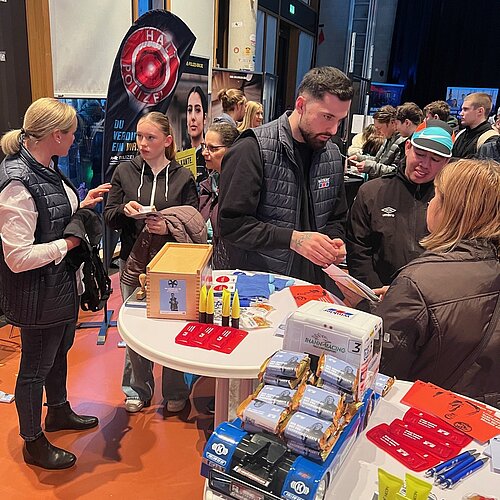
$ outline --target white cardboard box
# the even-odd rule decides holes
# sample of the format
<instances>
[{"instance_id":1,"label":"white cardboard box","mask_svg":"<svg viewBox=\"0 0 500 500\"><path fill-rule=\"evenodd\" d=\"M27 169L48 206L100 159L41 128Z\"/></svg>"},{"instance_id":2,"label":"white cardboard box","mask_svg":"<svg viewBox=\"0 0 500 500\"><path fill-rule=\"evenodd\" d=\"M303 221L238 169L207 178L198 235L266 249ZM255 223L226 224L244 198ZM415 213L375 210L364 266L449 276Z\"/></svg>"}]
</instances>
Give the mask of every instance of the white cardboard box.
<instances>
[{"instance_id":1,"label":"white cardboard box","mask_svg":"<svg viewBox=\"0 0 500 500\"><path fill-rule=\"evenodd\" d=\"M311 301L303 305L288 318L284 336L283 349L321 356L323 353L330 354L353 365L359 371L360 377L358 388L358 399L362 398L366 390L372 386L380 361L380 350L382 334L382 319L374 315L344 306L331 304L319 301Z\"/></svg>"}]
</instances>

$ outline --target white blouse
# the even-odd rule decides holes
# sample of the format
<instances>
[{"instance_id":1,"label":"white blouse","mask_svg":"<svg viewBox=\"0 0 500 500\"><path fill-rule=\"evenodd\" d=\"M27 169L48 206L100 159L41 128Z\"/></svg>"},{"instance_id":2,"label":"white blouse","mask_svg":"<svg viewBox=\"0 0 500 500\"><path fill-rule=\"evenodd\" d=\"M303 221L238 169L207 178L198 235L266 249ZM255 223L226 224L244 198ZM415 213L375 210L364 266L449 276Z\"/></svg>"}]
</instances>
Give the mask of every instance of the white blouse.
<instances>
[{"instance_id":1,"label":"white blouse","mask_svg":"<svg viewBox=\"0 0 500 500\"><path fill-rule=\"evenodd\" d=\"M33 198L25 186L19 181L11 181L0 193L0 233L5 261L12 272L18 273L42 267L52 262L59 264L65 256L68 250L66 241L62 238L48 243L34 244L38 214ZM72 208L72 214L78 209L78 199L74 191L63 182L64 187Z\"/></svg>"}]
</instances>

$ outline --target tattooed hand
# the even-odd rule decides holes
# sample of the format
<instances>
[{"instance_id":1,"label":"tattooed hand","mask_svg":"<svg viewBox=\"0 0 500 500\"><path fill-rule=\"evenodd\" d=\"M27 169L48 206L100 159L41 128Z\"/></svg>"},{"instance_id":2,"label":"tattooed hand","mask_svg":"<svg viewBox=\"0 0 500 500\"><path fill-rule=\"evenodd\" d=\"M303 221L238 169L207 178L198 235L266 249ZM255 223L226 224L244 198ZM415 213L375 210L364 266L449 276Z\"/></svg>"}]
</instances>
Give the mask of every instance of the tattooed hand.
<instances>
[{"instance_id":1,"label":"tattooed hand","mask_svg":"<svg viewBox=\"0 0 500 500\"><path fill-rule=\"evenodd\" d=\"M309 260L320 267L326 267L332 263L337 263L342 261L345 257L345 247L343 242L339 239L332 240L327 236L323 234L315 232L305 232L293 231L290 246L291 249Z\"/></svg>"}]
</instances>

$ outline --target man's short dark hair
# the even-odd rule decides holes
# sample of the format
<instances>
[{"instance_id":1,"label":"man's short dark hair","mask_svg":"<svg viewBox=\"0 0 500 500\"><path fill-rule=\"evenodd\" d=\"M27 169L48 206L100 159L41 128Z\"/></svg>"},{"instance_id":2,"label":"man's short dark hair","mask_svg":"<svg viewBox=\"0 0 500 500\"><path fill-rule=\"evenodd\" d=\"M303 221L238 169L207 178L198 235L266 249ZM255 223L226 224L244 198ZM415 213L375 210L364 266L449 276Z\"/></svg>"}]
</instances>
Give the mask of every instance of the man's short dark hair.
<instances>
[{"instance_id":1,"label":"man's short dark hair","mask_svg":"<svg viewBox=\"0 0 500 500\"><path fill-rule=\"evenodd\" d=\"M334 67L326 66L314 68L307 72L303 78L298 88L298 95L307 94L318 100L322 100L326 92L336 96L342 101L348 101L352 99L354 93L351 80L340 70Z\"/></svg>"},{"instance_id":2,"label":"man's short dark hair","mask_svg":"<svg viewBox=\"0 0 500 500\"><path fill-rule=\"evenodd\" d=\"M424 114L426 115L430 114L433 118L436 114L441 121L447 122L450 114L450 108L449 104L445 101L441 100L437 100L430 103L424 107Z\"/></svg>"},{"instance_id":3,"label":"man's short dark hair","mask_svg":"<svg viewBox=\"0 0 500 500\"><path fill-rule=\"evenodd\" d=\"M414 125L418 125L423 122L424 117L423 113L419 106L412 102L406 102L396 108L396 119L403 122L407 119L411 121Z\"/></svg>"},{"instance_id":4,"label":"man's short dark hair","mask_svg":"<svg viewBox=\"0 0 500 500\"><path fill-rule=\"evenodd\" d=\"M378 110L374 113L373 118L379 122L385 124L387 124L396 119L396 108L390 105L385 105Z\"/></svg>"}]
</instances>

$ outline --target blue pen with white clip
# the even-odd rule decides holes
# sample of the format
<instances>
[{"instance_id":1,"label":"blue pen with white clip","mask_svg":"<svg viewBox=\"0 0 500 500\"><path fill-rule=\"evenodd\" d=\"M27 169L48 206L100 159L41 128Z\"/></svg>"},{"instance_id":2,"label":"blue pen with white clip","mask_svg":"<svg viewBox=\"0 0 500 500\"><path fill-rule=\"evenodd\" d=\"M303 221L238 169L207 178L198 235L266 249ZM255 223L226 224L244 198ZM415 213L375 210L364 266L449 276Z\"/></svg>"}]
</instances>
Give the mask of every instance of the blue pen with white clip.
<instances>
[{"instance_id":1,"label":"blue pen with white clip","mask_svg":"<svg viewBox=\"0 0 500 500\"><path fill-rule=\"evenodd\" d=\"M478 460L473 463L468 467L458 472L447 479L440 486L440 488L445 489L452 487L460 481L474 472L482 468L489 459L490 458L484 458L479 460Z\"/></svg>"},{"instance_id":2,"label":"blue pen with white clip","mask_svg":"<svg viewBox=\"0 0 500 500\"><path fill-rule=\"evenodd\" d=\"M475 453L458 463L453 466L447 470L440 474L436 475L435 482L436 486L438 484L444 483L447 479L463 470L471 465L480 455L480 453Z\"/></svg>"},{"instance_id":3,"label":"blue pen with white clip","mask_svg":"<svg viewBox=\"0 0 500 500\"><path fill-rule=\"evenodd\" d=\"M425 476L430 478L439 472L449 469L458 463L466 459L472 455L477 449L473 449L462 453L430 469L426 471Z\"/></svg>"}]
</instances>

